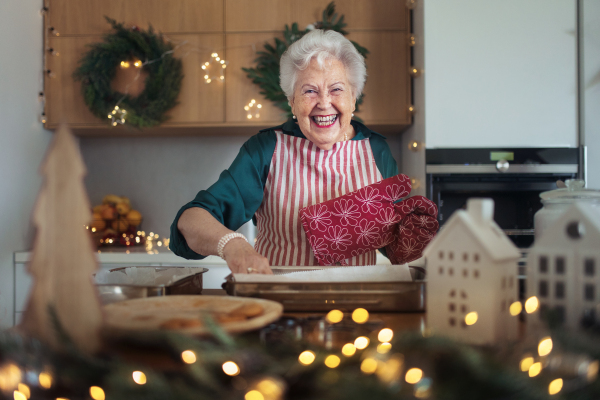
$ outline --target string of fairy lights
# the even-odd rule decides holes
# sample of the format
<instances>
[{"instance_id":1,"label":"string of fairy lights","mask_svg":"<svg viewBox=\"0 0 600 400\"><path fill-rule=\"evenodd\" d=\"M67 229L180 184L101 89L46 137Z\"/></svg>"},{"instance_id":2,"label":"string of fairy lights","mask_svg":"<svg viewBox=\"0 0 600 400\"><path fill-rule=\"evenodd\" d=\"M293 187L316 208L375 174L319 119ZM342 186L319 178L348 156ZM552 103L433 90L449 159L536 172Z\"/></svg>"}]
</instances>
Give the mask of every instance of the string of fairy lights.
<instances>
[{"instance_id":1,"label":"string of fairy lights","mask_svg":"<svg viewBox=\"0 0 600 400\"><path fill-rule=\"evenodd\" d=\"M297 360L304 368L321 361L327 368L332 370L342 365L344 360L357 356L361 351L358 367L364 375L375 375L385 384L401 380L413 386L414 396L418 398L426 398L430 396L434 378L428 376L424 370L406 360L403 354L393 352L392 340L394 336L393 330L388 327L371 332L371 339L367 336L358 336L354 341L344 344L339 351L331 351L319 354L309 349L299 352ZM549 395L560 393L567 384L572 389L579 385L588 384L598 378L599 362L584 355L555 354L554 344L551 336L544 336L538 341L535 352L524 354L518 364L518 369L532 378L538 377L545 369L554 374L561 373L572 376L570 380L560 377L550 380L546 389ZM24 371L13 362L0 366L0 390L5 392L13 390L14 400L28 400L31 395L30 384L45 389L53 387L55 377L51 371L47 370L36 372ZM245 379L231 384L238 385L243 381L245 386L245 400L281 400L286 390L285 384L279 377L267 376L248 386ZM534 296L523 302L514 302L510 307L510 312L513 317L518 317L523 310L529 315L539 310L539 300ZM235 359L229 359L222 362L222 372L231 377L243 376L245 371ZM349 315L353 322L360 325L366 324L369 320L369 312L363 308L357 308ZM332 310L324 318L327 323L333 325L342 322L347 315L340 310ZM146 373L138 368L129 372L132 381L139 385L144 385L149 381ZM192 365L198 361L198 355L192 350L183 350L180 358L185 364ZM106 400L105 391L99 386L90 386L89 391L90 397L95 400ZM465 315L465 325L475 325L478 319L476 311ZM421 333L426 337L431 334L426 330Z\"/></svg>"}]
</instances>

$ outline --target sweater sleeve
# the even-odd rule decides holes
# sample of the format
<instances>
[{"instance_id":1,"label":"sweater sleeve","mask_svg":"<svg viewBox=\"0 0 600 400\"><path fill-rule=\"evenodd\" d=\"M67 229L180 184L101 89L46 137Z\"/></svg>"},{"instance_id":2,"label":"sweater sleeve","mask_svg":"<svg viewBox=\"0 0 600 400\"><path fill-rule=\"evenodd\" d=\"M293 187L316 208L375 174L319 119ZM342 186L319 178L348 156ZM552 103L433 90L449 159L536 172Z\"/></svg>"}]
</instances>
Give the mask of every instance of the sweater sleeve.
<instances>
[{"instance_id":1,"label":"sweater sleeve","mask_svg":"<svg viewBox=\"0 0 600 400\"><path fill-rule=\"evenodd\" d=\"M187 259L202 259L206 257L199 254L190 249L185 239L178 229L177 224L182 213L189 208L196 207L205 209L218 221L228 228L235 231L252 218L262 202L264 189L276 143L276 137L274 131L263 131L249 139L242 147L236 158L228 169L222 172L217 182L205 190L200 191L193 200L182 207L177 214L170 230L170 249L176 254Z\"/></svg>"}]
</instances>

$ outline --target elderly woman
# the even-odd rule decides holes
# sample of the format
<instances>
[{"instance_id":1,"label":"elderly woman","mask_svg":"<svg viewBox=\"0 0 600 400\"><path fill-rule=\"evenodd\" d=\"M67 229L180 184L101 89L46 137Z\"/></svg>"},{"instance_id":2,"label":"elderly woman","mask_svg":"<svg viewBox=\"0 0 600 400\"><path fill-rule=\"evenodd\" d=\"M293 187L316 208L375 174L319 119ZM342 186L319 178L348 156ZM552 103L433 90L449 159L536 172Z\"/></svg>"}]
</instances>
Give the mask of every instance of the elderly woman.
<instances>
[{"instance_id":1,"label":"elderly woman","mask_svg":"<svg viewBox=\"0 0 600 400\"><path fill-rule=\"evenodd\" d=\"M397 174L397 165L391 154L385 138L352 119L357 97L361 95L366 77L365 61L351 42L335 31L314 30L292 45L280 59L280 84L288 99L294 116L285 124L261 131L246 142L228 170L224 171L217 182L206 190L200 191L194 199L180 210L171 228L171 248L176 254L189 259L200 259L210 255L218 255L224 258L233 273L271 273L270 265L317 265L316 261L298 215L301 208L335 198ZM241 234L232 232L252 218L257 226L257 238L255 247L251 246ZM347 265L375 265L376 254L374 250L347 260Z\"/></svg>"}]
</instances>

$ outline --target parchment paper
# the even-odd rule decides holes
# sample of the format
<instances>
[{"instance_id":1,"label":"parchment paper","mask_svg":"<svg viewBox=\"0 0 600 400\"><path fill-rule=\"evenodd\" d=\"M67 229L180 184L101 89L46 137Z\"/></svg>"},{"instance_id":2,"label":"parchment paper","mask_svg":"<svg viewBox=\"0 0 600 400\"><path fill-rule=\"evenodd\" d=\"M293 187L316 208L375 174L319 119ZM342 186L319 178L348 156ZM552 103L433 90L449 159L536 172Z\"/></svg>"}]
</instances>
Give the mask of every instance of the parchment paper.
<instances>
[{"instance_id":1,"label":"parchment paper","mask_svg":"<svg viewBox=\"0 0 600 400\"><path fill-rule=\"evenodd\" d=\"M296 272L280 275L244 274L233 274L234 280L238 282L321 282L325 283L330 282L389 282L412 281L411 275L407 264L401 265L378 265L351 267L324 267L320 270Z\"/></svg>"}]
</instances>

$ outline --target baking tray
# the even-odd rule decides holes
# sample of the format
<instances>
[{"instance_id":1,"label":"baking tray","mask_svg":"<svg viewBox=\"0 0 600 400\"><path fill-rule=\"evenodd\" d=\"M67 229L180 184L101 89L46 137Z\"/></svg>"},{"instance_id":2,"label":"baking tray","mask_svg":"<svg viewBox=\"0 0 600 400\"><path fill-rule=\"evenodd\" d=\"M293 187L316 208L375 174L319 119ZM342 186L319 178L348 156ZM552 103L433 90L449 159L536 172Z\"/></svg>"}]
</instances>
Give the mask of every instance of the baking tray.
<instances>
[{"instance_id":1,"label":"baking tray","mask_svg":"<svg viewBox=\"0 0 600 400\"><path fill-rule=\"evenodd\" d=\"M139 298L160 296L173 295L198 295L202 293L203 283L202 275L209 270L207 268L197 267L165 266L158 267L150 266L138 266L136 267L122 267L109 270L109 272L125 272L127 268L146 269L153 269L158 272L176 268L190 268L194 270L194 273L167 285L146 285L124 284L96 284L103 304L108 304L120 301Z\"/></svg>"},{"instance_id":2,"label":"baking tray","mask_svg":"<svg viewBox=\"0 0 600 400\"><path fill-rule=\"evenodd\" d=\"M319 312L337 309L344 311L351 311L359 307L364 308L371 312L425 312L425 269L417 267L409 267L413 278L413 282L342 282L334 283L296 282L290 283L272 282L236 282L232 275L228 276L223 286L227 293L233 296L254 297L277 301L283 305L286 312ZM278 274L323 269L318 267L272 267L274 274Z\"/></svg>"}]
</instances>

